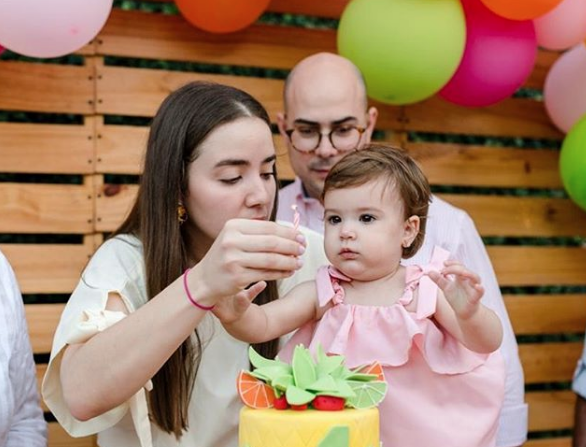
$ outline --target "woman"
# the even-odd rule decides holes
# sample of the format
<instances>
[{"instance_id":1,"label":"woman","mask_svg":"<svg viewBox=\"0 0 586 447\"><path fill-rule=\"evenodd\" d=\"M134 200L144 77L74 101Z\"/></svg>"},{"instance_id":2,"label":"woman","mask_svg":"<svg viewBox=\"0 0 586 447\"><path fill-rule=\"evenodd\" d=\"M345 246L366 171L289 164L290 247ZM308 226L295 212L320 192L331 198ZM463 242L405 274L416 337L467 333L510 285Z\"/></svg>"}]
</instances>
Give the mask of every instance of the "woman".
<instances>
[{"instance_id":1,"label":"woman","mask_svg":"<svg viewBox=\"0 0 586 447\"><path fill-rule=\"evenodd\" d=\"M172 93L162 104L151 127L139 193L131 213L112 238L97 251L87 267L61 318L43 387L45 401L68 432L77 436L98 433L100 446L236 446L239 404L234 383L239 370L247 367L247 345L229 337L209 312L217 301L239 293L265 303L277 298L276 280L290 278L280 284L283 292L299 282L310 278L325 258L320 244L307 239L320 236L273 223L276 207L275 153L267 113L256 100L240 90L216 84L193 82ZM264 344L260 350L267 356L275 356L277 341Z\"/></svg>"}]
</instances>

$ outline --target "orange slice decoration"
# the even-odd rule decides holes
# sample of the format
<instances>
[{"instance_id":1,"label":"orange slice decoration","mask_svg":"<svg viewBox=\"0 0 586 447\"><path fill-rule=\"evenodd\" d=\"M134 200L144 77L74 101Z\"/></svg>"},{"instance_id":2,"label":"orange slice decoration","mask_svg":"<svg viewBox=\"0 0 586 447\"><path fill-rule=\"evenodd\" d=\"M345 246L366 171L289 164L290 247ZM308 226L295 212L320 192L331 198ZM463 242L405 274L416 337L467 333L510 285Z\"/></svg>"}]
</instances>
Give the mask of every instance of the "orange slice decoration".
<instances>
[{"instance_id":1,"label":"orange slice decoration","mask_svg":"<svg viewBox=\"0 0 586 447\"><path fill-rule=\"evenodd\" d=\"M275 397L273 389L268 385L262 381L254 377L245 371L241 371L237 379L237 387L239 395L244 404L255 409L260 409L273 408Z\"/></svg>"},{"instance_id":2,"label":"orange slice decoration","mask_svg":"<svg viewBox=\"0 0 586 447\"><path fill-rule=\"evenodd\" d=\"M378 361L376 361L371 364L365 366L359 369L357 372L365 374L369 374L378 375L377 380L381 381L385 381L383 369L381 365Z\"/></svg>"}]
</instances>

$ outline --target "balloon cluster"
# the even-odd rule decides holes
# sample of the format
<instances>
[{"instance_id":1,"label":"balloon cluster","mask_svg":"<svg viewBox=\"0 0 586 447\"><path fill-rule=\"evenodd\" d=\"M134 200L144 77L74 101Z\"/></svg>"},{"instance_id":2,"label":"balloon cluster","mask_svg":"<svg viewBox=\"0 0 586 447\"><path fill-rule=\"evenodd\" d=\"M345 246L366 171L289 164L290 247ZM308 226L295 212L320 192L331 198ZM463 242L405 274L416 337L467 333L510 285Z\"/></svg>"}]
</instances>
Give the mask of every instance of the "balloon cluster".
<instances>
[{"instance_id":1,"label":"balloon cluster","mask_svg":"<svg viewBox=\"0 0 586 447\"><path fill-rule=\"evenodd\" d=\"M463 106L476 107L492 105L510 96L524 84L534 67L538 47L559 51L574 47L560 56L547 74L544 89L544 104L552 121L562 132L569 132L562 146L560 166L563 183L570 196L577 204L586 209L586 45L586 0L351 0L342 14L338 31L338 51L357 65L364 75L369 96L379 101L395 105L411 104L437 94L448 102Z\"/></svg>"}]
</instances>

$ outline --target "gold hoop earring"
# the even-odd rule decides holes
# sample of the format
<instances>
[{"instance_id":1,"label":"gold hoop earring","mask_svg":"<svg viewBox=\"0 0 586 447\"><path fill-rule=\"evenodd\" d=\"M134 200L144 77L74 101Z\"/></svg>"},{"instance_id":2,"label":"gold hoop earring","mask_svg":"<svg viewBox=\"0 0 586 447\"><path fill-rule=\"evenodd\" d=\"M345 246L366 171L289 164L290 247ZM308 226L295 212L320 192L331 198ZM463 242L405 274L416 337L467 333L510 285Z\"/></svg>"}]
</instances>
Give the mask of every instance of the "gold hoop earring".
<instances>
[{"instance_id":1,"label":"gold hoop earring","mask_svg":"<svg viewBox=\"0 0 586 447\"><path fill-rule=\"evenodd\" d=\"M187 211L184 205L180 202L178 203L177 212L177 218L180 225L184 224L188 219L188 216Z\"/></svg>"}]
</instances>

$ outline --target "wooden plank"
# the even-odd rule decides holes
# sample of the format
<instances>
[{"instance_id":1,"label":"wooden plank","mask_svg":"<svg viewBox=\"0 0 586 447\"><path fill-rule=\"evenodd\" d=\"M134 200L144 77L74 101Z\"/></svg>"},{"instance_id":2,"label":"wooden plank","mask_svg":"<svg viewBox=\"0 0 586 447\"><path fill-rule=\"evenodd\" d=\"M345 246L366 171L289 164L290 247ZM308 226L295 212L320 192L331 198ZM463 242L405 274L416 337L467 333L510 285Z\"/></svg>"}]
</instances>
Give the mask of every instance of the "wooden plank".
<instances>
[{"instance_id":1,"label":"wooden plank","mask_svg":"<svg viewBox=\"0 0 586 447\"><path fill-rule=\"evenodd\" d=\"M282 80L249 77L178 72L161 70L139 69L106 66L98 68L97 95L97 112L104 114L115 114L135 116L153 116L162 101L170 92L191 81L198 80L217 82L237 87L251 94L267 108L273 122L276 122L276 114L282 110L282 94L283 84ZM380 128L399 129L402 125L399 120L400 108L396 107L385 106L381 111L381 118L379 122Z\"/></svg>"},{"instance_id":2,"label":"wooden plank","mask_svg":"<svg viewBox=\"0 0 586 447\"><path fill-rule=\"evenodd\" d=\"M571 447L572 439L569 437L561 437L559 438L554 438L534 439L527 441L522 447Z\"/></svg>"},{"instance_id":3,"label":"wooden plank","mask_svg":"<svg viewBox=\"0 0 586 447\"><path fill-rule=\"evenodd\" d=\"M56 422L52 422L48 424L48 447L95 447L97 444L97 438L95 435L86 437L76 438L71 436Z\"/></svg>"},{"instance_id":4,"label":"wooden plank","mask_svg":"<svg viewBox=\"0 0 586 447\"><path fill-rule=\"evenodd\" d=\"M130 210L134 202L138 189L138 185L129 185L125 184L121 185L106 184L101 186L97 195L96 206L96 230L100 232L107 232L115 230L122 222Z\"/></svg>"},{"instance_id":5,"label":"wooden plank","mask_svg":"<svg viewBox=\"0 0 586 447\"><path fill-rule=\"evenodd\" d=\"M160 70L125 68L105 66L98 68L97 93L97 112L105 114L116 114L136 116L153 116L164 98L171 92L191 81L198 80L217 82L233 86L244 90L252 94L268 108L273 117L281 108L281 98L283 81L248 77L179 72Z\"/></svg>"},{"instance_id":6,"label":"wooden plank","mask_svg":"<svg viewBox=\"0 0 586 447\"><path fill-rule=\"evenodd\" d=\"M88 185L39 184L19 183L0 183L0 232L15 233L86 233L92 232L93 216L92 198L93 194L92 188Z\"/></svg>"},{"instance_id":7,"label":"wooden plank","mask_svg":"<svg viewBox=\"0 0 586 447\"><path fill-rule=\"evenodd\" d=\"M218 34L206 32L191 25L179 15L155 14L144 12L114 9L105 26L97 37L99 54L127 57L185 61L194 61L205 63L289 69L302 59L314 53L322 51L336 52L336 35L334 30L324 30L294 27L263 25L254 25L236 33Z\"/></svg>"},{"instance_id":8,"label":"wooden plank","mask_svg":"<svg viewBox=\"0 0 586 447\"><path fill-rule=\"evenodd\" d=\"M24 111L83 114L93 114L94 91L93 68L85 66L42 64L26 62L0 61L0 68L0 109Z\"/></svg>"},{"instance_id":9,"label":"wooden plank","mask_svg":"<svg viewBox=\"0 0 586 447\"><path fill-rule=\"evenodd\" d=\"M581 356L583 345L582 343L542 343L540 344L519 344L519 354L523 367L525 382L527 384L553 382L571 382L576 366L577 359Z\"/></svg>"},{"instance_id":10,"label":"wooden plank","mask_svg":"<svg viewBox=\"0 0 586 447\"><path fill-rule=\"evenodd\" d=\"M506 307L516 335L539 334L572 333L581 333L586 326L586 294L553 294L551 295L505 295L504 298Z\"/></svg>"},{"instance_id":11,"label":"wooden plank","mask_svg":"<svg viewBox=\"0 0 586 447\"><path fill-rule=\"evenodd\" d=\"M124 174L140 174L142 171L142 159L147 146L149 127L107 125L98 124L96 146L96 172L101 173Z\"/></svg>"},{"instance_id":12,"label":"wooden plank","mask_svg":"<svg viewBox=\"0 0 586 447\"><path fill-rule=\"evenodd\" d=\"M142 173L142 160L148 139L148 127L110 125L98 125L96 145L97 173L126 174L136 175ZM294 174L290 165L285 144L280 135L274 135L274 140L277 156L277 168L279 175L279 179L290 180L294 178Z\"/></svg>"},{"instance_id":13,"label":"wooden plank","mask_svg":"<svg viewBox=\"0 0 586 447\"><path fill-rule=\"evenodd\" d=\"M558 169L559 151L553 150L538 150L451 144L429 143L416 143L408 142L403 145L420 164L429 181L433 185L442 185L517 188L561 188L562 184Z\"/></svg>"},{"instance_id":14,"label":"wooden plank","mask_svg":"<svg viewBox=\"0 0 586 447\"><path fill-rule=\"evenodd\" d=\"M539 49L535 65L529 77L524 84L524 87L533 89L542 90L545 82L546 77L551 67L555 62L561 53L560 52L550 51Z\"/></svg>"},{"instance_id":15,"label":"wooden plank","mask_svg":"<svg viewBox=\"0 0 586 447\"><path fill-rule=\"evenodd\" d=\"M25 244L0 244L0 248L9 260L14 269L21 289L23 293L71 293L78 282L82 271L94 251L93 244L88 243L79 245L67 244L45 244L41 245Z\"/></svg>"},{"instance_id":16,"label":"wooden plank","mask_svg":"<svg viewBox=\"0 0 586 447\"><path fill-rule=\"evenodd\" d=\"M411 131L481 135L539 138L562 140L563 134L554 127L546 113L543 103L528 99L507 99L497 104L488 107L478 108L468 108L454 105L447 102L438 97L434 97L425 101L411 105L405 107L405 124L407 129Z\"/></svg>"},{"instance_id":17,"label":"wooden plank","mask_svg":"<svg viewBox=\"0 0 586 447\"><path fill-rule=\"evenodd\" d=\"M576 397L572 391L560 391L540 392L529 392L524 395L529 406L529 431L537 431L567 429L573 426L574 407Z\"/></svg>"},{"instance_id":18,"label":"wooden plank","mask_svg":"<svg viewBox=\"0 0 586 447\"><path fill-rule=\"evenodd\" d=\"M93 126L87 124L83 125L52 125L21 123L0 123L0 164L2 172L17 173L82 174L92 172L93 168Z\"/></svg>"},{"instance_id":19,"label":"wooden plank","mask_svg":"<svg viewBox=\"0 0 586 447\"><path fill-rule=\"evenodd\" d=\"M35 354L50 353L54 334L62 312L65 306L64 304L31 304L25 306L25 313L29 330L29 334L33 351Z\"/></svg>"},{"instance_id":20,"label":"wooden plank","mask_svg":"<svg viewBox=\"0 0 586 447\"><path fill-rule=\"evenodd\" d=\"M565 285L586 285L586 249L574 247L557 247L509 246L489 246L487 249L496 273L500 286L516 286Z\"/></svg>"},{"instance_id":21,"label":"wooden plank","mask_svg":"<svg viewBox=\"0 0 586 447\"><path fill-rule=\"evenodd\" d=\"M47 364L36 364L36 376L37 388L39 391L39 396L42 385L42 382L46 371L47 369ZM44 412L49 412L49 410L46 404L42 398L41 396L40 403L42 408Z\"/></svg>"},{"instance_id":22,"label":"wooden plank","mask_svg":"<svg viewBox=\"0 0 586 447\"><path fill-rule=\"evenodd\" d=\"M577 236L586 234L586 213L582 212L576 204L568 199L545 198L539 197L519 197L472 195L438 194L439 197L468 212L473 219L481 235L486 236L548 237L563 236Z\"/></svg>"}]
</instances>

